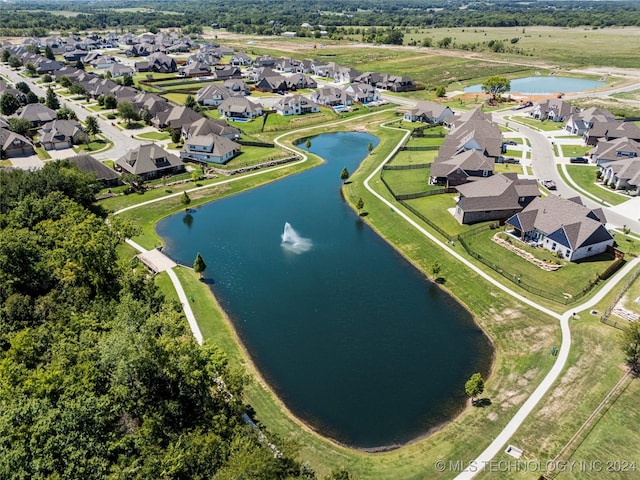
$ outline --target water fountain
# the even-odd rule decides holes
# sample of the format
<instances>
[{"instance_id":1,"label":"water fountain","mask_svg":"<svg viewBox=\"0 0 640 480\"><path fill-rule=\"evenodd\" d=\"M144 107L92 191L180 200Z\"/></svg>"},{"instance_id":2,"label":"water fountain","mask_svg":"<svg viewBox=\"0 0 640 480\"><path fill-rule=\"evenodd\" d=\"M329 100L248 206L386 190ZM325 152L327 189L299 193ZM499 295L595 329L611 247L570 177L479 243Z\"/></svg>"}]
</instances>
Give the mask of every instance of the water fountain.
<instances>
[{"instance_id":1,"label":"water fountain","mask_svg":"<svg viewBox=\"0 0 640 480\"><path fill-rule=\"evenodd\" d=\"M281 238L281 245L287 250L293 253L300 254L305 252L311 249L312 243L310 239L301 237L294 229L289 222L285 222L284 229Z\"/></svg>"}]
</instances>

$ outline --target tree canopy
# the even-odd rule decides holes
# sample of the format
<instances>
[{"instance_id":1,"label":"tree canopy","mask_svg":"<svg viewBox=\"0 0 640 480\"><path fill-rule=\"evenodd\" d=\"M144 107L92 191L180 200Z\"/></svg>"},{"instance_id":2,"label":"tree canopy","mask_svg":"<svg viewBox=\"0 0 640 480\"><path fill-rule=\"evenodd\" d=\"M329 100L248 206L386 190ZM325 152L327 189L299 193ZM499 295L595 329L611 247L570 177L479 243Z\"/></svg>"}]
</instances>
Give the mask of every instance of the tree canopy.
<instances>
[{"instance_id":1,"label":"tree canopy","mask_svg":"<svg viewBox=\"0 0 640 480\"><path fill-rule=\"evenodd\" d=\"M481 87L483 92L490 94L492 96L492 100L495 100L499 96L509 91L510 89L510 82L507 78L499 76L491 76L483 83Z\"/></svg>"},{"instance_id":2,"label":"tree canopy","mask_svg":"<svg viewBox=\"0 0 640 480\"><path fill-rule=\"evenodd\" d=\"M83 173L67 161L55 161L36 172L0 171L0 315L0 478L130 478L137 479L158 478L191 479L248 477L259 479L316 478L292 456L293 448L266 431L266 438L281 455L276 455L254 428L246 426L242 416L250 410L242 401L244 374L230 367L224 352L212 344L199 345L193 338L178 304L165 300L140 262L120 261L117 250L123 238L132 234L132 227L114 217L105 222L105 216L91 204L97 188L94 176Z\"/></svg>"}]
</instances>

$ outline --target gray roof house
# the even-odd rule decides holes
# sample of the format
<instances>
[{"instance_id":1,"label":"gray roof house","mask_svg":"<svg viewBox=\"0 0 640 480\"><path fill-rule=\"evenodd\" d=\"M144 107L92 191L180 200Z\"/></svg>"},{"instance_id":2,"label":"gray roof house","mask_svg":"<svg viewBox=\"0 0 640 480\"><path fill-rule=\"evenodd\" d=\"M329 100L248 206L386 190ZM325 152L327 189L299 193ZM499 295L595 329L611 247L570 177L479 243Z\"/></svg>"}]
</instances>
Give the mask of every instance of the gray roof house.
<instances>
[{"instance_id":1,"label":"gray roof house","mask_svg":"<svg viewBox=\"0 0 640 480\"><path fill-rule=\"evenodd\" d=\"M183 126L190 124L202 118L202 115L185 106L178 106L162 111L157 113L151 122L157 128L161 128L170 127L174 129L182 129Z\"/></svg>"},{"instance_id":2,"label":"gray roof house","mask_svg":"<svg viewBox=\"0 0 640 480\"><path fill-rule=\"evenodd\" d=\"M538 104L531 110L530 115L534 118L542 120L548 120L556 122L564 122L572 115L579 113L576 107L561 99L553 98L544 100Z\"/></svg>"},{"instance_id":3,"label":"gray roof house","mask_svg":"<svg viewBox=\"0 0 640 480\"><path fill-rule=\"evenodd\" d=\"M56 150L68 148L81 143L88 143L89 137L77 120L71 120L57 119L43 125L39 130L40 136L40 142L46 150Z\"/></svg>"},{"instance_id":4,"label":"gray roof house","mask_svg":"<svg viewBox=\"0 0 640 480\"><path fill-rule=\"evenodd\" d=\"M91 173L95 175L97 180L101 182L105 187L118 185L121 183L119 174L90 155L86 154L76 156L70 157L66 161L76 165L78 169L86 173Z\"/></svg>"},{"instance_id":5,"label":"gray roof house","mask_svg":"<svg viewBox=\"0 0 640 480\"><path fill-rule=\"evenodd\" d=\"M301 95L290 95L282 98L274 104L273 109L279 114L284 116L293 115L299 115L319 112L320 108L318 104Z\"/></svg>"},{"instance_id":6,"label":"gray roof house","mask_svg":"<svg viewBox=\"0 0 640 480\"><path fill-rule=\"evenodd\" d=\"M311 96L311 100L321 105L330 106L351 106L354 102L354 98L342 89L334 86L324 86L315 91Z\"/></svg>"},{"instance_id":7,"label":"gray roof house","mask_svg":"<svg viewBox=\"0 0 640 480\"><path fill-rule=\"evenodd\" d=\"M601 166L602 176L602 180L605 185L612 185L617 189L624 189L635 190L637 196L640 185L640 158L627 158L619 161L607 163Z\"/></svg>"},{"instance_id":8,"label":"gray roof house","mask_svg":"<svg viewBox=\"0 0 640 480\"><path fill-rule=\"evenodd\" d=\"M208 84L198 90L195 96L195 99L199 104L207 106L218 106L226 99L230 97L230 94L228 90L219 84Z\"/></svg>"},{"instance_id":9,"label":"gray roof house","mask_svg":"<svg viewBox=\"0 0 640 480\"><path fill-rule=\"evenodd\" d=\"M116 169L122 172L137 175L147 180L185 171L184 163L179 157L166 151L159 146L152 143L150 144L145 144L131 150L121 157L116 160Z\"/></svg>"},{"instance_id":10,"label":"gray roof house","mask_svg":"<svg viewBox=\"0 0 640 480\"><path fill-rule=\"evenodd\" d=\"M4 128L0 128L0 146L2 147L2 151L6 157L10 158L33 155L35 152L34 146L31 140L23 136Z\"/></svg>"},{"instance_id":11,"label":"gray roof house","mask_svg":"<svg viewBox=\"0 0 640 480\"><path fill-rule=\"evenodd\" d=\"M255 118L262 115L263 111L263 106L259 103L255 103L244 97L231 97L223 101L223 102L218 108L218 113L224 117L233 119L236 118Z\"/></svg>"},{"instance_id":12,"label":"gray roof house","mask_svg":"<svg viewBox=\"0 0 640 480\"><path fill-rule=\"evenodd\" d=\"M640 142L640 128L634 122L625 122L621 120L606 120L604 121L595 121L589 129L585 131L583 138L586 145L595 145L601 140L609 141L614 139L626 137Z\"/></svg>"},{"instance_id":13,"label":"gray roof house","mask_svg":"<svg viewBox=\"0 0 640 480\"><path fill-rule=\"evenodd\" d=\"M453 116L453 111L448 106L435 102L424 101L416 103L416 106L404 114L403 118L407 121L434 124L442 124L446 118Z\"/></svg>"},{"instance_id":14,"label":"gray roof house","mask_svg":"<svg viewBox=\"0 0 640 480\"><path fill-rule=\"evenodd\" d=\"M493 159L487 157L477 150L469 149L452 156L443 160L435 162L431 165L430 176L430 185L444 184L448 187L452 187L460 185L469 181L471 177L487 177L492 175L495 163Z\"/></svg>"},{"instance_id":15,"label":"gray roof house","mask_svg":"<svg viewBox=\"0 0 640 480\"><path fill-rule=\"evenodd\" d=\"M568 199L562 198L555 195L548 195L547 197L534 199L531 203L520 212L509 218L505 223L512 228L511 233L523 241L536 245L556 253L559 257L574 261L589 257L604 252L614 244L614 239L604 226L606 220L601 209L591 210L583 205L579 197Z\"/></svg>"},{"instance_id":16,"label":"gray roof house","mask_svg":"<svg viewBox=\"0 0 640 480\"><path fill-rule=\"evenodd\" d=\"M227 138L212 134L205 135L195 135L188 138L185 142L182 150L179 157L185 159L222 164L227 162L240 153L240 145Z\"/></svg>"},{"instance_id":17,"label":"gray roof house","mask_svg":"<svg viewBox=\"0 0 640 480\"><path fill-rule=\"evenodd\" d=\"M601 123L612 120L615 120L615 116L607 110L594 107L592 107L580 112L570 115L565 124L565 130L574 135L582 135L597 122Z\"/></svg>"},{"instance_id":18,"label":"gray roof house","mask_svg":"<svg viewBox=\"0 0 640 480\"><path fill-rule=\"evenodd\" d=\"M640 142L625 137L621 137L610 141L600 140L590 153L591 162L593 162L600 166L613 162L630 158L640 158Z\"/></svg>"},{"instance_id":19,"label":"gray roof house","mask_svg":"<svg viewBox=\"0 0 640 480\"><path fill-rule=\"evenodd\" d=\"M346 92L354 97L355 101L364 104L368 104L373 102L377 102L381 100L380 94L376 87L372 85L364 83L352 83L344 88L345 92Z\"/></svg>"},{"instance_id":20,"label":"gray roof house","mask_svg":"<svg viewBox=\"0 0 640 480\"><path fill-rule=\"evenodd\" d=\"M234 140L240 138L240 130L227 124L224 120L219 120L206 117L202 117L202 118L192 123L192 124L183 126L182 134L185 139L188 139L193 136L202 136L212 134Z\"/></svg>"},{"instance_id":21,"label":"gray roof house","mask_svg":"<svg viewBox=\"0 0 640 480\"><path fill-rule=\"evenodd\" d=\"M37 103L32 104L28 104L21 108L17 113L17 117L23 119L30 121L35 126L40 126L57 118L56 112L43 104Z\"/></svg>"},{"instance_id":22,"label":"gray roof house","mask_svg":"<svg viewBox=\"0 0 640 480\"><path fill-rule=\"evenodd\" d=\"M456 187L459 195L454 213L454 217L462 224L470 224L484 221L505 220L520 211L540 195L536 180L530 179L519 179L517 174L505 174L500 173L486 178L482 178Z\"/></svg>"},{"instance_id":23,"label":"gray roof house","mask_svg":"<svg viewBox=\"0 0 640 480\"><path fill-rule=\"evenodd\" d=\"M223 82L222 86L233 96L245 96L250 94L250 89L243 79L228 79Z\"/></svg>"}]
</instances>

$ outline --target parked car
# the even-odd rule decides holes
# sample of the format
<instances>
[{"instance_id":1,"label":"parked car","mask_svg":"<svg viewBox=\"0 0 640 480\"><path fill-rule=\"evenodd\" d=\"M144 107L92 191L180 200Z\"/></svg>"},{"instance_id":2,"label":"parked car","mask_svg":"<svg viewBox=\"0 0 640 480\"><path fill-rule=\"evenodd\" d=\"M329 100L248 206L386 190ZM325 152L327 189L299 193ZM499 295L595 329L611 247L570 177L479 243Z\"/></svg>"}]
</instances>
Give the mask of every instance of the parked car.
<instances>
[{"instance_id":1,"label":"parked car","mask_svg":"<svg viewBox=\"0 0 640 480\"><path fill-rule=\"evenodd\" d=\"M580 163L584 164L588 163L588 158L582 157L573 157L570 159L570 163Z\"/></svg>"},{"instance_id":2,"label":"parked car","mask_svg":"<svg viewBox=\"0 0 640 480\"><path fill-rule=\"evenodd\" d=\"M558 188L553 180L543 180L542 183L543 186L549 190L555 190Z\"/></svg>"},{"instance_id":3,"label":"parked car","mask_svg":"<svg viewBox=\"0 0 640 480\"><path fill-rule=\"evenodd\" d=\"M518 145L518 143L516 141L512 140L507 140L503 142L506 145Z\"/></svg>"},{"instance_id":4,"label":"parked car","mask_svg":"<svg viewBox=\"0 0 640 480\"><path fill-rule=\"evenodd\" d=\"M513 158L505 158L504 161L504 163L511 164L518 164L521 162L517 159Z\"/></svg>"}]
</instances>

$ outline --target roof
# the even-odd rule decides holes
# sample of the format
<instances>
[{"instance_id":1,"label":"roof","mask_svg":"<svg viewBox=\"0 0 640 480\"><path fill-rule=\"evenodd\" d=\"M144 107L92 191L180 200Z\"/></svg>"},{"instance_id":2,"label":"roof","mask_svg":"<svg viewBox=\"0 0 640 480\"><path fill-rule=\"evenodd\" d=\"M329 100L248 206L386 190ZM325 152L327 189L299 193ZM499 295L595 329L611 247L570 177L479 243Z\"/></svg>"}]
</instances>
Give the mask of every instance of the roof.
<instances>
[{"instance_id":1,"label":"roof","mask_svg":"<svg viewBox=\"0 0 640 480\"><path fill-rule=\"evenodd\" d=\"M120 158L116 160L116 164L128 172L138 175L142 175L164 169L184 165L181 159L175 155L166 151L157 145L153 144L145 144L131 150Z\"/></svg>"},{"instance_id":2,"label":"roof","mask_svg":"<svg viewBox=\"0 0 640 480\"><path fill-rule=\"evenodd\" d=\"M100 180L108 181L117 179L120 176L116 172L99 161L90 155L85 154L72 157L67 159L70 163L75 164L78 168L80 170L87 173L91 173L95 174L97 179Z\"/></svg>"},{"instance_id":3,"label":"roof","mask_svg":"<svg viewBox=\"0 0 640 480\"><path fill-rule=\"evenodd\" d=\"M57 119L43 125L40 130L42 133L40 139L41 142L51 142L57 139L62 139L73 138L78 134L82 134L82 136L87 137L86 133L82 128L81 124L76 120Z\"/></svg>"},{"instance_id":4,"label":"roof","mask_svg":"<svg viewBox=\"0 0 640 480\"><path fill-rule=\"evenodd\" d=\"M494 166L494 160L485 156L476 150L467 150L445 160L434 162L431 167L430 175L433 177L445 177L457 169L461 169L465 171L479 171L484 170L493 172Z\"/></svg>"},{"instance_id":5,"label":"roof","mask_svg":"<svg viewBox=\"0 0 640 480\"><path fill-rule=\"evenodd\" d=\"M191 151L190 146L193 145L197 146L210 147L206 153L219 157L223 157L232 152L240 149L240 145L225 137L223 137L213 134L206 135L199 135L189 138L184 144L183 151L188 153ZM202 154L203 152L199 151L194 153Z\"/></svg>"},{"instance_id":6,"label":"roof","mask_svg":"<svg viewBox=\"0 0 640 480\"><path fill-rule=\"evenodd\" d=\"M39 122L43 123L51 121L57 118L56 112L44 105L39 103L34 103L25 105L19 112L18 117L24 119L28 120L32 122Z\"/></svg>"},{"instance_id":7,"label":"roof","mask_svg":"<svg viewBox=\"0 0 640 480\"><path fill-rule=\"evenodd\" d=\"M203 117L189 125L186 136L189 137L196 135L204 135L213 134L223 136L232 136L236 137L240 135L240 130L227 124L224 120L218 120L207 117Z\"/></svg>"},{"instance_id":8,"label":"roof","mask_svg":"<svg viewBox=\"0 0 640 480\"><path fill-rule=\"evenodd\" d=\"M518 179L517 174L503 174L499 173L492 176L476 180L456 187L460 195L458 206L465 211L510 210L521 208L519 201L520 197L533 197L540 196L536 181L527 179Z\"/></svg>"},{"instance_id":9,"label":"roof","mask_svg":"<svg viewBox=\"0 0 640 480\"><path fill-rule=\"evenodd\" d=\"M224 100L218 108L222 111L226 111L234 113L241 113L256 112L262 109L262 105L258 103L254 103L244 97L231 97Z\"/></svg>"},{"instance_id":10,"label":"roof","mask_svg":"<svg viewBox=\"0 0 640 480\"><path fill-rule=\"evenodd\" d=\"M536 198L521 212L508 219L507 223L525 232L537 230L543 233L553 240L574 250L578 248L607 241L613 238L604 226L605 219L601 209L591 210L583 205L578 197L567 199L552 195L542 198Z\"/></svg>"}]
</instances>

